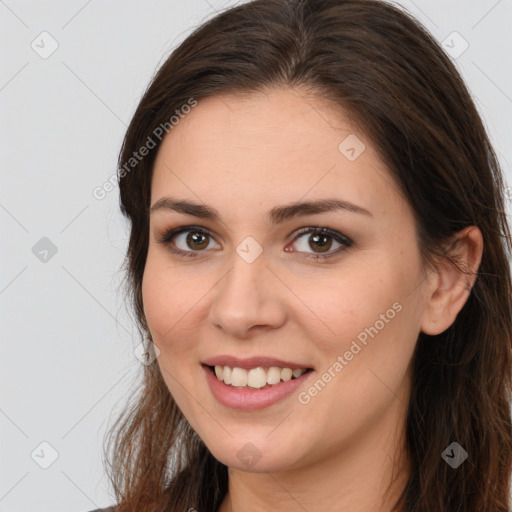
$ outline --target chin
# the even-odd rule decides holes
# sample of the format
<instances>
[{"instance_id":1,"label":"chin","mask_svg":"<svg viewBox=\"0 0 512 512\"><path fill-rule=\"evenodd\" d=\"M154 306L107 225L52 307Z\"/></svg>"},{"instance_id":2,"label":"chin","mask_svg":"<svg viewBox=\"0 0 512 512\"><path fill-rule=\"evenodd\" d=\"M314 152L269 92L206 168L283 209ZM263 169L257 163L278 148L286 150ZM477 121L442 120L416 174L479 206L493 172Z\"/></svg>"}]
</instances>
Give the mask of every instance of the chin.
<instances>
[{"instance_id":1,"label":"chin","mask_svg":"<svg viewBox=\"0 0 512 512\"><path fill-rule=\"evenodd\" d=\"M228 467L251 473L278 472L291 469L299 464L297 449L300 443L292 438L288 438L286 443L282 438L277 437L273 440L265 439L265 433L258 437L247 435L239 437L235 436L232 438L228 436L221 442L211 445L207 445L214 457Z\"/></svg>"}]
</instances>

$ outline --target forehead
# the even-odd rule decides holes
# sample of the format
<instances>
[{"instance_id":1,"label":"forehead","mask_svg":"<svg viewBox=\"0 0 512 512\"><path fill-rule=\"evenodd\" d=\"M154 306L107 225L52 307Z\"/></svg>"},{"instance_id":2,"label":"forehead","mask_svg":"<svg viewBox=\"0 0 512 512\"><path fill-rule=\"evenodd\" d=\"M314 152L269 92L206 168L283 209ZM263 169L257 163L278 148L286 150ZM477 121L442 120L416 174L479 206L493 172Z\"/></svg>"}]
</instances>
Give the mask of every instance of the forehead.
<instances>
[{"instance_id":1,"label":"forehead","mask_svg":"<svg viewBox=\"0 0 512 512\"><path fill-rule=\"evenodd\" d=\"M201 101L165 137L159 149L155 163L152 185L152 203L166 193L191 199L204 201L220 210L226 209L233 205L250 207L271 206L301 199L310 200L335 195L365 207L399 199L387 169L365 134L349 120L340 108L292 89L284 89L240 95L215 96Z\"/></svg>"}]
</instances>

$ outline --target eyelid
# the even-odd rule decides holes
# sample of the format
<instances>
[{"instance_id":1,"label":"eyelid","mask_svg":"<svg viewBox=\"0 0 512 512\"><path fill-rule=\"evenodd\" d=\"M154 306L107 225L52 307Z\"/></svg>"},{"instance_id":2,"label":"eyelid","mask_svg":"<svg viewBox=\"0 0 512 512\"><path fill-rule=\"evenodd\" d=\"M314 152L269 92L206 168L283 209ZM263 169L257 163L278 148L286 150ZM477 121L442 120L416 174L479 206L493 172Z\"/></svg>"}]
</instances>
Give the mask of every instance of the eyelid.
<instances>
[{"instance_id":1,"label":"eyelid","mask_svg":"<svg viewBox=\"0 0 512 512\"><path fill-rule=\"evenodd\" d=\"M305 234L325 234L330 236L339 242L345 245L350 246L353 244L353 240L352 240L341 232L326 227L312 226L307 226L309 227L300 228L293 233L293 241Z\"/></svg>"},{"instance_id":2,"label":"eyelid","mask_svg":"<svg viewBox=\"0 0 512 512\"><path fill-rule=\"evenodd\" d=\"M322 253L295 251L308 259L312 259L317 262L320 260L325 261L331 258L335 258L353 245L353 241L341 232L326 227L314 226L310 226L308 227L300 228L294 232L293 242L295 243L298 239L305 235L316 235L314 234L326 235L332 238L341 245L336 250Z\"/></svg>"},{"instance_id":3,"label":"eyelid","mask_svg":"<svg viewBox=\"0 0 512 512\"><path fill-rule=\"evenodd\" d=\"M158 243L165 243L175 236L184 232L193 231L198 232L212 236L209 230L201 226L191 225L184 226L179 226L175 228L161 230L161 234L156 235L155 237Z\"/></svg>"},{"instance_id":4,"label":"eyelid","mask_svg":"<svg viewBox=\"0 0 512 512\"><path fill-rule=\"evenodd\" d=\"M160 234L155 237L157 243L165 246L169 246L172 239L181 234L189 232L201 233L215 240L215 238L208 229L201 226L188 225L186 226L180 226L169 230L165 230ZM189 253L198 253L204 251L184 251L179 248L172 252Z\"/></svg>"},{"instance_id":5,"label":"eyelid","mask_svg":"<svg viewBox=\"0 0 512 512\"><path fill-rule=\"evenodd\" d=\"M297 229L290 235L292 243L304 235L324 234L334 239L343 246L325 254L312 252L296 251L292 251L304 255L309 258L317 260L321 259L324 260L332 256L336 256L341 252L352 246L353 242L349 237L338 231L326 227L318 226L308 226ZM193 251L195 250L186 250L175 248L171 248L171 240L182 233L194 232L203 234L215 240L215 238L207 227L195 225L186 225L163 231L161 235L156 235L156 242L165 246L172 252L179 255L196 257L206 250Z\"/></svg>"}]
</instances>

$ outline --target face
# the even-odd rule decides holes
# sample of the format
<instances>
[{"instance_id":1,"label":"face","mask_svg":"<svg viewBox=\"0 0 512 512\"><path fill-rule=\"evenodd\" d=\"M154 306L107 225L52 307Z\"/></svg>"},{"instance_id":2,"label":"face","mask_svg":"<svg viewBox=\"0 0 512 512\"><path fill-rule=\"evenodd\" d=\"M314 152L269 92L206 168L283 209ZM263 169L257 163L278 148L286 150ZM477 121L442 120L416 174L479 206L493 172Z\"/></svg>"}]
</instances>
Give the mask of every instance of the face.
<instances>
[{"instance_id":1,"label":"face","mask_svg":"<svg viewBox=\"0 0 512 512\"><path fill-rule=\"evenodd\" d=\"M156 159L151 192L150 239L143 281L143 304L151 336L160 353L157 360L166 383L183 414L217 459L228 466L249 471L280 471L323 462L364 445L384 446L403 422L410 384L410 365L425 301L424 276L412 212L368 138L336 108L287 88L243 96L219 96L202 101L164 138ZM285 208L295 203L337 201L335 209L313 207ZM198 204L201 208L183 207L185 202ZM232 384L225 384L214 373L216 365L219 376Z\"/></svg>"}]
</instances>

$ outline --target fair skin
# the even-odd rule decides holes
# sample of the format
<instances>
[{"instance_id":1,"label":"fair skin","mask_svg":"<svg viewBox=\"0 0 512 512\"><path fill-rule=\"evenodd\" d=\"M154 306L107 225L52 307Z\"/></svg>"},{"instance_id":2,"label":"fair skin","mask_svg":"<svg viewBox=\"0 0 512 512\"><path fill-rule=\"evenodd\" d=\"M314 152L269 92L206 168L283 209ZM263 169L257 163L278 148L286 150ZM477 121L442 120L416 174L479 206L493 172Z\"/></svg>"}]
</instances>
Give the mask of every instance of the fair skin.
<instances>
[{"instance_id":1,"label":"fair skin","mask_svg":"<svg viewBox=\"0 0 512 512\"><path fill-rule=\"evenodd\" d=\"M410 470L402 436L411 381L410 364L418 333L438 334L451 325L467 299L474 277L460 276L450 263L428 270L421 262L412 211L368 138L335 108L294 89L280 88L262 95L212 97L200 102L164 139L157 155L152 182L151 205L166 196L208 205L218 211L221 221L205 219L163 208L151 212L148 254L143 281L143 303L152 339L160 351L158 363L170 392L190 424L216 458L229 467L229 490L219 512L305 511L387 512L402 490ZM218 402L208 386L201 362L222 353L243 358L262 355L300 362L313 370L304 385L285 399L259 410L248 411L230 408ZM265 216L275 206L327 198L344 200L370 211L370 215L344 209L290 218L273 226ZM311 233L296 235L298 228L327 227L351 239L353 244L323 262L307 257L323 253ZM476 273L481 258L482 236L474 226L463 231L456 247L458 256ZM195 230L173 237L174 248L194 253L196 257L181 257L156 240L174 227L200 226L209 231L199 250L189 241ZM333 364L350 349L352 343L366 328L378 325L378 331L346 365L332 377ZM338 145L351 133L365 143L365 150L352 162L339 151ZM264 251L250 264L236 252L236 247L250 235ZM306 403L298 400L331 367L331 380ZM250 467L236 455L249 441L257 448L260 459ZM333 255L342 245L326 234Z\"/></svg>"}]
</instances>

